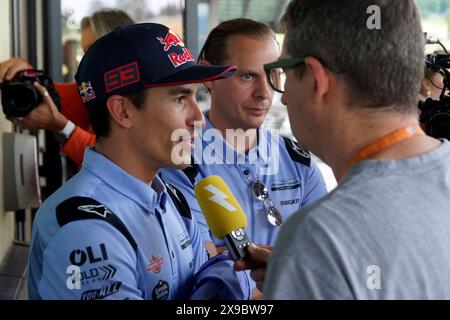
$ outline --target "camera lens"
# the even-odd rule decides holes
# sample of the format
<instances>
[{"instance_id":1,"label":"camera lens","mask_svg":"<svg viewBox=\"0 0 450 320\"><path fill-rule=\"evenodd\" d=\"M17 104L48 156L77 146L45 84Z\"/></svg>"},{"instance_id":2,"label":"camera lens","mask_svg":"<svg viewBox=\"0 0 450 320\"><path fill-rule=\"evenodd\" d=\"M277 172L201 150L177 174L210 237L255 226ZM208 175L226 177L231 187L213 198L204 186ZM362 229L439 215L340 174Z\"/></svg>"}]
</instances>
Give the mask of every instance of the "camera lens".
<instances>
[{"instance_id":1,"label":"camera lens","mask_svg":"<svg viewBox=\"0 0 450 320\"><path fill-rule=\"evenodd\" d=\"M34 91L30 90L27 86L19 85L14 85L9 88L9 94L11 95L11 99L14 101L16 109L20 112L22 112L29 109L30 107L30 102L32 102L36 101L36 96Z\"/></svg>"},{"instance_id":2,"label":"camera lens","mask_svg":"<svg viewBox=\"0 0 450 320\"><path fill-rule=\"evenodd\" d=\"M34 86L31 84L20 82L22 83L9 83L4 85L2 89L2 101L4 109L4 113L8 116L21 117L27 116L39 102L40 96Z\"/></svg>"},{"instance_id":3,"label":"camera lens","mask_svg":"<svg viewBox=\"0 0 450 320\"><path fill-rule=\"evenodd\" d=\"M443 138L450 139L450 110L445 110L447 111L442 111L434 114L426 125L426 132L431 136L437 138Z\"/></svg>"}]
</instances>

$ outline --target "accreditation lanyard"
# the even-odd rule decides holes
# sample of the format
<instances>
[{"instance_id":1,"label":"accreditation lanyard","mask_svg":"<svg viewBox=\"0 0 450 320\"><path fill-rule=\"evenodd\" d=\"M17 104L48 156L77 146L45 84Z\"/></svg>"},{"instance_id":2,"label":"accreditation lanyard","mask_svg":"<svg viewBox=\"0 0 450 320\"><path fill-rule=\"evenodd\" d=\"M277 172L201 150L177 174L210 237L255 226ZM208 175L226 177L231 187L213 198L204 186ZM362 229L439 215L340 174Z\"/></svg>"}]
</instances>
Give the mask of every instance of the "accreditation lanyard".
<instances>
[{"instance_id":1,"label":"accreditation lanyard","mask_svg":"<svg viewBox=\"0 0 450 320\"><path fill-rule=\"evenodd\" d=\"M356 163L367 159L372 156L384 150L393 145L416 136L421 136L425 134L419 125L413 125L400 128L378 139L372 143L362 148L352 160L348 164L348 169Z\"/></svg>"}]
</instances>

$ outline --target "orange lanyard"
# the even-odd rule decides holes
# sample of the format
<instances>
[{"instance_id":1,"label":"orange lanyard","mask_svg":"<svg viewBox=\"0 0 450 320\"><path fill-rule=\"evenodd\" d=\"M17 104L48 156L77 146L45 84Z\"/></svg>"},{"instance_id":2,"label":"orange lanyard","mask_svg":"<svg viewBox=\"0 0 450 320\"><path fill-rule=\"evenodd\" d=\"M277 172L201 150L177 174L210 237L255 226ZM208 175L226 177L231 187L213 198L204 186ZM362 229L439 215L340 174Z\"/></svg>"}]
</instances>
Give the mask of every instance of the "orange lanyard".
<instances>
[{"instance_id":1,"label":"orange lanyard","mask_svg":"<svg viewBox=\"0 0 450 320\"><path fill-rule=\"evenodd\" d=\"M415 136L421 136L425 134L419 125L409 126L403 127L392 132L388 134L368 145L362 148L354 158L349 162L348 167L350 167L356 163L366 159L374 155L395 144L411 138Z\"/></svg>"}]
</instances>

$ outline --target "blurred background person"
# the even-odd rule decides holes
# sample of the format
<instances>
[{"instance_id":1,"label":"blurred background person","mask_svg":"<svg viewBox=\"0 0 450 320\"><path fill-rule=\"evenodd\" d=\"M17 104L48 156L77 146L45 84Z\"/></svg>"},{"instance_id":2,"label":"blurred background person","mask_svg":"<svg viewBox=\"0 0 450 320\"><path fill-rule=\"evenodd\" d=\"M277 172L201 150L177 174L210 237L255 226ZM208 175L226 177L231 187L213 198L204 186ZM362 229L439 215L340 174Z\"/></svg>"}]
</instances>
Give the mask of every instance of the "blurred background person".
<instances>
[{"instance_id":1,"label":"blurred background person","mask_svg":"<svg viewBox=\"0 0 450 320\"><path fill-rule=\"evenodd\" d=\"M55 137L61 144L61 151L79 166L83 160L84 148L95 145L95 135L91 128L87 113L78 94L78 89L76 83L55 83L55 87L61 98L61 111L57 108L53 101L47 102L45 100L28 115L22 119L10 118L8 119L14 122L19 122L23 128L32 130L41 129L49 130L55 133ZM99 38L114 30L119 27L127 26L135 23L131 17L124 11L112 9L104 9L94 13L93 15L85 17L81 20L81 45L84 52ZM33 68L28 62L20 58L12 58L8 60L0 63L0 84L6 80L10 80L20 71Z\"/></svg>"},{"instance_id":2,"label":"blurred background person","mask_svg":"<svg viewBox=\"0 0 450 320\"><path fill-rule=\"evenodd\" d=\"M431 98L434 100L439 100L440 95L441 95L444 84L443 83L443 78L442 74L438 71L428 67L425 67L424 72L424 77L421 83L421 87L419 95L419 100L424 102L427 98Z\"/></svg>"}]
</instances>

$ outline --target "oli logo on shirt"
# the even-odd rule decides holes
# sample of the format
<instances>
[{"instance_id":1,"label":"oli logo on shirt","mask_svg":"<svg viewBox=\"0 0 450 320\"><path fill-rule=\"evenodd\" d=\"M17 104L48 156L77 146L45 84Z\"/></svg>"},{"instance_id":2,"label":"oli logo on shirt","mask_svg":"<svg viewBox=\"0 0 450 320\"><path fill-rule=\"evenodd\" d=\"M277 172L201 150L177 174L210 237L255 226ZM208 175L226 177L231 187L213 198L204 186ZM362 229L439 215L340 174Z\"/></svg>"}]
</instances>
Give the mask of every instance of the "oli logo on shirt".
<instances>
[{"instance_id":1,"label":"oli logo on shirt","mask_svg":"<svg viewBox=\"0 0 450 320\"><path fill-rule=\"evenodd\" d=\"M70 253L69 259L71 264L77 266L82 267L87 261L91 264L108 260L108 256L105 244L101 243L95 250L92 246L87 247L83 250L78 249L74 250Z\"/></svg>"},{"instance_id":2,"label":"oli logo on shirt","mask_svg":"<svg viewBox=\"0 0 450 320\"><path fill-rule=\"evenodd\" d=\"M74 250L70 253L69 258L71 265L69 265L65 272L71 276L67 277L66 285L69 290L77 290L81 289L81 282L86 276L83 275L80 267L84 265L87 261L91 264L100 262L108 260L108 256L105 244L102 243L94 250L92 246L87 247L83 250L79 249ZM91 270L97 271L95 268Z\"/></svg>"}]
</instances>

